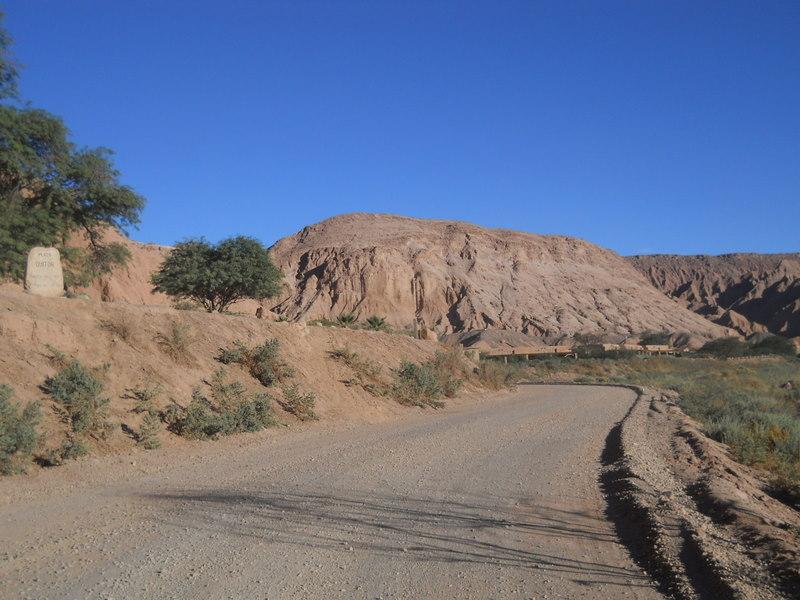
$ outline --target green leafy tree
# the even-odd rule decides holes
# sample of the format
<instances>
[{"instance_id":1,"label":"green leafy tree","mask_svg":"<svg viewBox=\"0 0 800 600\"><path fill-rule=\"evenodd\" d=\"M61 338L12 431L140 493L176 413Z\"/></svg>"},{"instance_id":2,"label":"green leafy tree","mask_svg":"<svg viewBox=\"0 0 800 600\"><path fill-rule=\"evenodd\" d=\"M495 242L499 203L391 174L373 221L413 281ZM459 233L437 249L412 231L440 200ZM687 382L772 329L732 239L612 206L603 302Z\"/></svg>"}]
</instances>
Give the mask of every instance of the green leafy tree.
<instances>
[{"instance_id":1,"label":"green leafy tree","mask_svg":"<svg viewBox=\"0 0 800 600\"><path fill-rule=\"evenodd\" d=\"M109 226L121 228L137 224L145 200L119 181L119 174L112 164L111 151L105 148L79 148L69 140L69 131L61 119L43 110L17 103L17 68L9 53L10 37L0 25L0 278L23 278L27 253L32 246L56 246L62 249L66 264L66 278L69 285L83 285L127 260L129 254L121 244L103 244L103 230ZM88 250L64 249L68 238L82 231L88 242Z\"/></svg>"},{"instance_id":2,"label":"green leafy tree","mask_svg":"<svg viewBox=\"0 0 800 600\"><path fill-rule=\"evenodd\" d=\"M224 312L232 303L247 298L259 300L276 296L280 291L282 274L272 262L267 249L257 240L243 236L237 236L213 245L202 239L189 240L178 244L172 251L152 278L154 292L162 292L179 300L192 300L200 304L209 312L217 311Z\"/></svg>"}]
</instances>

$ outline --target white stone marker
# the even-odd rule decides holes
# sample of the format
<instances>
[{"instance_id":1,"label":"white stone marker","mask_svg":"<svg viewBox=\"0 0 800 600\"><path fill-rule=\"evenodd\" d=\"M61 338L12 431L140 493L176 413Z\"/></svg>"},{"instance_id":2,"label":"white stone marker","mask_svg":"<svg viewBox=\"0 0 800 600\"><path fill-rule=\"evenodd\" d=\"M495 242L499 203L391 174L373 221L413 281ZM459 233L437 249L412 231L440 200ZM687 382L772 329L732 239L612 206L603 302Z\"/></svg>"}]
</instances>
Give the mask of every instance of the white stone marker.
<instances>
[{"instance_id":1,"label":"white stone marker","mask_svg":"<svg viewBox=\"0 0 800 600\"><path fill-rule=\"evenodd\" d=\"M33 247L28 254L25 283L25 287L28 292L34 295L48 297L60 297L64 295L64 280L59 251L55 248Z\"/></svg>"}]
</instances>

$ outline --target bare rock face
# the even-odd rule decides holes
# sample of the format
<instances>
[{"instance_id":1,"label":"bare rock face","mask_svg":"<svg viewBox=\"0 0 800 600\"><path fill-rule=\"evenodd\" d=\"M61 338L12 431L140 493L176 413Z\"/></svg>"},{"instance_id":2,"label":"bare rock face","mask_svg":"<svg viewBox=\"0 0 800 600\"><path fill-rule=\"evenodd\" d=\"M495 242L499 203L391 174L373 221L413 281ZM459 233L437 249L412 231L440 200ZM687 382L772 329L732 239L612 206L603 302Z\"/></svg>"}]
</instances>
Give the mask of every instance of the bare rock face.
<instances>
[{"instance_id":1,"label":"bare rock face","mask_svg":"<svg viewBox=\"0 0 800 600\"><path fill-rule=\"evenodd\" d=\"M441 334L489 328L511 330L544 338L595 332L627 334L650 330L687 332L707 338L724 335L728 331L695 314L656 290L629 262L610 251L577 239L482 228L462 222L433 221L386 215L352 214L328 219L281 240L272 249L273 258L286 276L287 289L272 310L291 319L334 318L343 312L356 312L362 319L374 314L385 316L393 326L408 327L417 322Z\"/></svg>"},{"instance_id":2,"label":"bare rock face","mask_svg":"<svg viewBox=\"0 0 800 600\"><path fill-rule=\"evenodd\" d=\"M745 335L767 331L789 337L800 336L800 254L730 254L719 256L686 256L664 255L630 257L629 261L661 291L683 302L687 307L717 323L735 329Z\"/></svg>"}]
</instances>

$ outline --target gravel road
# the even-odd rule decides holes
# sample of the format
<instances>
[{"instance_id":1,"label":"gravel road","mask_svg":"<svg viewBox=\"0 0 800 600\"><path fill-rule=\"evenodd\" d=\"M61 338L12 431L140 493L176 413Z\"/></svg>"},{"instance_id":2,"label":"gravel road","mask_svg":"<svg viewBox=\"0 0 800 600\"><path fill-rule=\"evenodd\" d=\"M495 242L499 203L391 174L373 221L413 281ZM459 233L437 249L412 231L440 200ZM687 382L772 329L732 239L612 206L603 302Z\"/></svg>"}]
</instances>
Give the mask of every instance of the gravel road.
<instances>
[{"instance_id":1,"label":"gravel road","mask_svg":"<svg viewBox=\"0 0 800 600\"><path fill-rule=\"evenodd\" d=\"M600 457L609 431L636 399L630 390L600 387L521 386L516 392L367 426L321 424L294 432L278 432L194 445L192 451L140 453L134 466L120 459L87 461L28 479L15 478L2 482L0 502L0 595L4 598L457 598L662 598L649 578L633 563L604 514L606 505L599 487Z\"/></svg>"}]
</instances>

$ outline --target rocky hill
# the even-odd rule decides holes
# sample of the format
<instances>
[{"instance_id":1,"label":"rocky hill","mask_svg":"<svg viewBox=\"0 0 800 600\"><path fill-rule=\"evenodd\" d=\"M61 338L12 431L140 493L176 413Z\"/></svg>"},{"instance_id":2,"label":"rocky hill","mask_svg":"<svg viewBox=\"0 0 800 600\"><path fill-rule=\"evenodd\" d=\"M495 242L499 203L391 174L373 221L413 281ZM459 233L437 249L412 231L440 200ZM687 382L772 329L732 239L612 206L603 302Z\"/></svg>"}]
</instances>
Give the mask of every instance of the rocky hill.
<instances>
[{"instance_id":1,"label":"rocky hill","mask_svg":"<svg viewBox=\"0 0 800 600\"><path fill-rule=\"evenodd\" d=\"M717 323L733 328L746 335L765 331L790 337L800 336L800 254L730 254L718 256L680 256L670 255L636 256L629 258L630 263L650 280L652 284L666 294L684 303L687 307Z\"/></svg>"},{"instance_id":2,"label":"rocky hill","mask_svg":"<svg viewBox=\"0 0 800 600\"><path fill-rule=\"evenodd\" d=\"M707 321L656 290L630 263L611 251L574 238L528 234L515 231L487 229L461 222L423 220L390 215L348 214L322 221L278 242L272 249L275 261L286 275L286 292L273 307L273 311L292 320L333 318L344 312L354 312L363 318L373 314L383 315L395 326L408 327L417 322L441 334L490 328L510 330L547 338L594 332L627 334L650 330L682 331L709 338L726 334L726 330Z\"/></svg>"}]
</instances>

